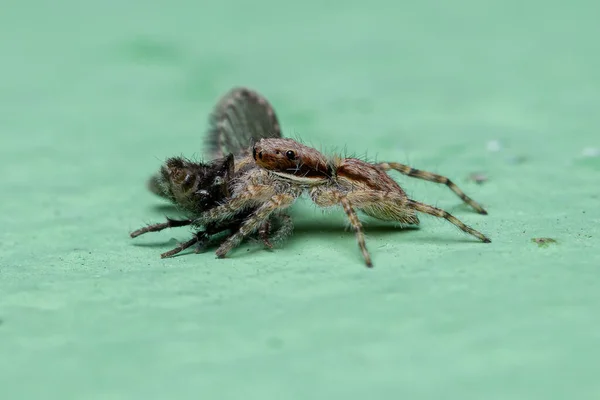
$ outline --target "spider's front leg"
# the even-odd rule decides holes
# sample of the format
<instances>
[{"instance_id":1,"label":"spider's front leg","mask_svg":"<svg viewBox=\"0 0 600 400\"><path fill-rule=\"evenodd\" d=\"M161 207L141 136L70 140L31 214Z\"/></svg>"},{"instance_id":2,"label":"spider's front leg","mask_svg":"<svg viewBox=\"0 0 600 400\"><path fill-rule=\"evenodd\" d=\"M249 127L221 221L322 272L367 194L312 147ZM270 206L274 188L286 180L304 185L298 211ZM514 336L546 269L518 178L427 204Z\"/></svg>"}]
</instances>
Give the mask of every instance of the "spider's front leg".
<instances>
[{"instance_id":1,"label":"spider's front leg","mask_svg":"<svg viewBox=\"0 0 600 400\"><path fill-rule=\"evenodd\" d=\"M262 240L262 244L268 249L271 249L280 244L293 233L294 225L293 221L290 215L283 213L273 213L268 221L264 222L258 230L258 239L254 239L258 242ZM272 229L275 222L279 225L276 230Z\"/></svg>"},{"instance_id":2,"label":"spider's front leg","mask_svg":"<svg viewBox=\"0 0 600 400\"><path fill-rule=\"evenodd\" d=\"M242 224L237 232L232 235L217 249L216 253L219 258L224 258L228 252L239 245L242 241L245 238L261 227L264 223L268 221L270 217L273 213L288 207L295 201L296 197L289 194L276 194L257 208L255 212L250 215Z\"/></svg>"},{"instance_id":3,"label":"spider's front leg","mask_svg":"<svg viewBox=\"0 0 600 400\"><path fill-rule=\"evenodd\" d=\"M268 248L272 250L273 246L269 240L269 233L271 230L271 221L269 218L268 220L263 222L259 228L258 231L258 235L263 242L263 244Z\"/></svg>"},{"instance_id":4,"label":"spider's front leg","mask_svg":"<svg viewBox=\"0 0 600 400\"><path fill-rule=\"evenodd\" d=\"M294 224L291 216L287 214L282 213L276 216L279 220L280 225L278 229L271 235L270 242L275 246L284 241L287 237L291 235L294 229Z\"/></svg>"},{"instance_id":5,"label":"spider's front leg","mask_svg":"<svg viewBox=\"0 0 600 400\"><path fill-rule=\"evenodd\" d=\"M419 202L410 199L406 199L405 203L407 207L423 213L446 219L449 222L456 226L463 231L469 234L474 236L484 243L491 243L491 240L487 236L465 224L457 218L452 215L444 210Z\"/></svg>"},{"instance_id":6,"label":"spider's front leg","mask_svg":"<svg viewBox=\"0 0 600 400\"><path fill-rule=\"evenodd\" d=\"M367 249L361 222L358 217L349 196L338 190L334 189L322 189L318 188L313 190L311 193L312 200L320 207L327 207L341 205L346 213L347 217L355 232L356 238L367 267L373 267L372 261L369 253Z\"/></svg>"},{"instance_id":7,"label":"spider's front leg","mask_svg":"<svg viewBox=\"0 0 600 400\"><path fill-rule=\"evenodd\" d=\"M267 184L248 184L240 191L230 198L223 204L213 208L205 212L198 218L194 222L195 225L205 225L234 219L243 211L247 212L251 211L244 221L236 227L236 231L221 244L217 251L218 257L224 257L230 250L238 245L247 236L265 225L269 225L269 218L271 214L279 209L287 207L286 203L287 199L278 195L273 187ZM265 207L269 210L265 215ZM269 209L270 205L273 209Z\"/></svg>"},{"instance_id":8,"label":"spider's front leg","mask_svg":"<svg viewBox=\"0 0 600 400\"><path fill-rule=\"evenodd\" d=\"M410 218L418 221L414 215L415 211L424 213L445 219L463 231L474 236L483 242L488 243L492 241L483 234L467 225L449 213L441 209L419 202L409 199L405 195L394 192L379 191L373 190L360 190L348 194L348 198L360 209L368 214L380 219L390 221L405 222Z\"/></svg>"}]
</instances>

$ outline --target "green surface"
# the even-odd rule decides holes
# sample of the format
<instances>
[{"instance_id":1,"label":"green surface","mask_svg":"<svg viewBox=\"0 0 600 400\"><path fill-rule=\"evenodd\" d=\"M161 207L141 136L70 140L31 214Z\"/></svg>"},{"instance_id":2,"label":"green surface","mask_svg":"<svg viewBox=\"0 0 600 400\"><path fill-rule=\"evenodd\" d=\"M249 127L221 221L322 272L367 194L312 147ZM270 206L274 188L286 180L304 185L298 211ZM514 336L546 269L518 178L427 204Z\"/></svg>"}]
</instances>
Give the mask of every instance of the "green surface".
<instances>
[{"instance_id":1,"label":"green surface","mask_svg":"<svg viewBox=\"0 0 600 400\"><path fill-rule=\"evenodd\" d=\"M348 1L343 3L227 2L86 2L67 0L51 2L4 0L0 14L0 161L2 209L0 216L0 399L63 399L190 398L215 399L585 399L600 398L600 251L600 158L592 154L600 145L600 70L598 2L469 1L408 3ZM395 175L411 196L446 209L492 238L493 244L478 243L445 222L423 216L421 229L399 231L368 220L364 225L375 268L367 271L341 211L323 216L305 200L293 208L297 232L281 249L270 253L249 242L225 260L215 260L213 251L161 260L159 254L190 235L185 228L129 240L128 232L147 222L160 221L170 210L144 189L144 181L168 155L200 155L207 114L220 95L239 84L255 87L274 103L287 136L297 136L322 149L336 148L382 160L398 161L449 176L491 212L487 217L474 214L444 187ZM471 172L484 172L490 180L480 186L465 179ZM531 238L550 237L558 242L541 248ZM487 149L498 140L500 152Z\"/></svg>"}]
</instances>

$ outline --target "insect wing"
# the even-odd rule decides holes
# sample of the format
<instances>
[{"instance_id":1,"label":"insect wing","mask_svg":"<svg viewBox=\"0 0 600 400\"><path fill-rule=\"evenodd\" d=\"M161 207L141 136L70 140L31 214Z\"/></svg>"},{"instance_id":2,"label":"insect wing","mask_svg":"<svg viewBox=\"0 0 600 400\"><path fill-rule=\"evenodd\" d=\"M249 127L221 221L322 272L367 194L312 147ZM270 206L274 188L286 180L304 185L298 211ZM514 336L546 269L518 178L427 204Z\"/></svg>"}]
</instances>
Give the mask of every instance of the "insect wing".
<instances>
[{"instance_id":1,"label":"insect wing","mask_svg":"<svg viewBox=\"0 0 600 400\"><path fill-rule=\"evenodd\" d=\"M209 118L209 128L206 139L207 156L211 158L223 157L230 153L239 156L247 155L252 144L262 138L281 138L281 128L273 107L261 94L247 88L239 87L231 90L223 96L214 108Z\"/></svg>"}]
</instances>

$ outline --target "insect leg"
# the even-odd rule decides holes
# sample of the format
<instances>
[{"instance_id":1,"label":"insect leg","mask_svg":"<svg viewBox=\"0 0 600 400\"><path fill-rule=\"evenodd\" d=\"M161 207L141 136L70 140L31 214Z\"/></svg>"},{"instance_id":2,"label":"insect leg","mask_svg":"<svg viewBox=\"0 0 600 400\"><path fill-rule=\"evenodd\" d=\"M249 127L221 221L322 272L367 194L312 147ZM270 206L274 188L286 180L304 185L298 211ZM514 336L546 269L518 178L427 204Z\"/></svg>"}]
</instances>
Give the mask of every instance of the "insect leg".
<instances>
[{"instance_id":1,"label":"insect leg","mask_svg":"<svg viewBox=\"0 0 600 400\"><path fill-rule=\"evenodd\" d=\"M198 232L193 238L186 242L179 245L175 248L167 252L161 254L161 258L165 258L170 257L188 248L201 241L205 240L206 236L207 235L203 232Z\"/></svg>"},{"instance_id":2,"label":"insect leg","mask_svg":"<svg viewBox=\"0 0 600 400\"><path fill-rule=\"evenodd\" d=\"M167 228L171 228L185 226L192 224L192 220L177 220L171 219L167 217L167 222L154 224L141 228L135 231L130 233L130 237L133 238L149 232L158 232L163 230Z\"/></svg>"}]
</instances>

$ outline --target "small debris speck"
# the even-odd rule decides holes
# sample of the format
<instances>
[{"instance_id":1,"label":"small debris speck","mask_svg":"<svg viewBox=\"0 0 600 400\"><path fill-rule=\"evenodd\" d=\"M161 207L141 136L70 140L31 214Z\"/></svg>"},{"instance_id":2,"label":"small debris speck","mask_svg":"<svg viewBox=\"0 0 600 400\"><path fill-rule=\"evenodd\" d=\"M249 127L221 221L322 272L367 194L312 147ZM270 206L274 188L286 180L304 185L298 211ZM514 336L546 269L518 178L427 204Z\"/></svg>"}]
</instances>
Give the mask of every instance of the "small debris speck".
<instances>
[{"instance_id":1,"label":"small debris speck","mask_svg":"<svg viewBox=\"0 0 600 400\"><path fill-rule=\"evenodd\" d=\"M477 184L482 184L488 180L488 178L485 174L481 173L471 173L469 176L469 180Z\"/></svg>"},{"instance_id":2,"label":"small debris speck","mask_svg":"<svg viewBox=\"0 0 600 400\"><path fill-rule=\"evenodd\" d=\"M511 164L516 165L526 163L524 162L528 161L528 157L527 157L523 155L512 155L507 158L508 163Z\"/></svg>"},{"instance_id":3,"label":"small debris speck","mask_svg":"<svg viewBox=\"0 0 600 400\"><path fill-rule=\"evenodd\" d=\"M501 150L503 148L498 140L492 140L487 143L487 150L491 152L497 152Z\"/></svg>"},{"instance_id":4,"label":"small debris speck","mask_svg":"<svg viewBox=\"0 0 600 400\"><path fill-rule=\"evenodd\" d=\"M558 242L554 239L550 238L532 238L531 241L538 244L539 247L547 247L552 243L556 243Z\"/></svg>"},{"instance_id":5,"label":"small debris speck","mask_svg":"<svg viewBox=\"0 0 600 400\"><path fill-rule=\"evenodd\" d=\"M600 155L600 149L593 147L587 147L582 150L581 155L584 157L599 157Z\"/></svg>"}]
</instances>

